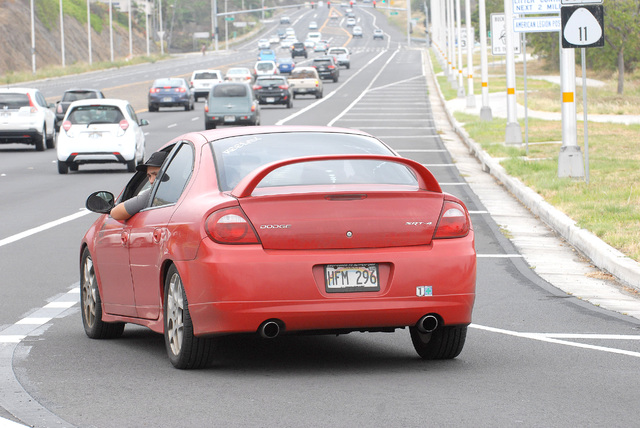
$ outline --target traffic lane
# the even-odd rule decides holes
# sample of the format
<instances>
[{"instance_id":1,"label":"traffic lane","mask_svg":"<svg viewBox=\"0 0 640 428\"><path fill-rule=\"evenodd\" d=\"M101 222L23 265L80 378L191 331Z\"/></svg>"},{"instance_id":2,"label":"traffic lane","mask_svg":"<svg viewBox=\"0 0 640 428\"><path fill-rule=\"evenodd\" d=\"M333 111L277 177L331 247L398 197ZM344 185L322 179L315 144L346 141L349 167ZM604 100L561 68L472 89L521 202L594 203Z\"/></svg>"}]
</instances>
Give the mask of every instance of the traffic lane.
<instances>
[{"instance_id":1,"label":"traffic lane","mask_svg":"<svg viewBox=\"0 0 640 428\"><path fill-rule=\"evenodd\" d=\"M457 359L445 361L422 361L415 355L406 329L392 333L356 333L340 336L286 336L270 341L251 336L221 337L214 365L208 369L190 372L176 370L167 361L162 336L140 327L127 326L122 339L101 341L85 338L79 312L72 310L46 330L46 340L35 337L24 340L14 362L18 379L31 395L66 420L78 426L201 426L215 419L220 425L299 426L344 426L387 423L391 426L423 426L425 396L431 409L440 409L429 413L430 425L450 425L454 413L456 424L482 426L509 426L515 423L555 426L597 426L615 419L616 424L632 426L637 417L633 404L640 396L636 389L639 359L470 329L465 348ZM182 405L176 406L172 397L179 397ZM113 414L114 397L119 411Z\"/></svg>"}]
</instances>

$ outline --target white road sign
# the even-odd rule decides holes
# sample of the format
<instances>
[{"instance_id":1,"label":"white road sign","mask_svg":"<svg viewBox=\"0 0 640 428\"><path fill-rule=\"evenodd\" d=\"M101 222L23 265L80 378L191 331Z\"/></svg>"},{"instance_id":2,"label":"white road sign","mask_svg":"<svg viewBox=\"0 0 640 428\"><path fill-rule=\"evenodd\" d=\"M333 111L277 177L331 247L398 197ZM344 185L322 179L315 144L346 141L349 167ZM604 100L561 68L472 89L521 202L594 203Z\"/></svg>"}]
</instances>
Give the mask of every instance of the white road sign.
<instances>
[{"instance_id":1,"label":"white road sign","mask_svg":"<svg viewBox=\"0 0 640 428\"><path fill-rule=\"evenodd\" d=\"M513 12L515 15L524 14L559 14L561 4L560 0L513 0Z\"/></svg>"},{"instance_id":2,"label":"white road sign","mask_svg":"<svg viewBox=\"0 0 640 428\"><path fill-rule=\"evenodd\" d=\"M561 20L560 16L554 16L550 17L538 17L518 18L514 18L513 24L515 32L555 32L561 30Z\"/></svg>"},{"instance_id":3,"label":"white road sign","mask_svg":"<svg viewBox=\"0 0 640 428\"><path fill-rule=\"evenodd\" d=\"M603 5L585 5L563 6L561 11L562 39L562 48L576 48L599 47L604 46L604 14Z\"/></svg>"},{"instance_id":4,"label":"white road sign","mask_svg":"<svg viewBox=\"0 0 640 428\"><path fill-rule=\"evenodd\" d=\"M491 14L490 29L491 33L492 55L506 55L506 31L505 14L501 13L493 13ZM514 54L521 54L521 38L520 33L515 33L514 44Z\"/></svg>"}]
</instances>

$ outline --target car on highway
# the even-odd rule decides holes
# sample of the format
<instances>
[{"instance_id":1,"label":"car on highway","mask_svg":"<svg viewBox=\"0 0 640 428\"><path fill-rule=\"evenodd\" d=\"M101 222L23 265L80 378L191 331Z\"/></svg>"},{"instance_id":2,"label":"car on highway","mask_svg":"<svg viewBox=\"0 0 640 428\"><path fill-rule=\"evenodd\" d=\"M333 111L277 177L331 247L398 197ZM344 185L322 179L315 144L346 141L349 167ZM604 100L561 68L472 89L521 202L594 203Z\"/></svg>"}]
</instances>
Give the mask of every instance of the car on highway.
<instances>
[{"instance_id":1,"label":"car on highway","mask_svg":"<svg viewBox=\"0 0 640 428\"><path fill-rule=\"evenodd\" d=\"M249 68L241 67L235 67L227 70L225 77L225 81L230 82L236 82L251 83L253 79L253 76Z\"/></svg>"},{"instance_id":2,"label":"car on highway","mask_svg":"<svg viewBox=\"0 0 640 428\"><path fill-rule=\"evenodd\" d=\"M352 27L356 25L356 19L354 18L347 18L346 22L346 26L348 27Z\"/></svg>"},{"instance_id":3,"label":"car on highway","mask_svg":"<svg viewBox=\"0 0 640 428\"><path fill-rule=\"evenodd\" d=\"M362 38L363 36L363 31L361 26L357 26L357 25L352 28L352 35L355 39L355 37Z\"/></svg>"},{"instance_id":4,"label":"car on highway","mask_svg":"<svg viewBox=\"0 0 640 428\"><path fill-rule=\"evenodd\" d=\"M34 145L37 151L43 151L49 148L55 148L56 130L55 125L56 117L53 110L55 106L53 103L49 104L39 90L34 88L0 88L0 142L5 144L18 143Z\"/></svg>"},{"instance_id":5,"label":"car on highway","mask_svg":"<svg viewBox=\"0 0 640 428\"><path fill-rule=\"evenodd\" d=\"M271 49L261 49L258 54L258 61L275 61L277 57L275 51Z\"/></svg>"},{"instance_id":6,"label":"car on highway","mask_svg":"<svg viewBox=\"0 0 640 428\"><path fill-rule=\"evenodd\" d=\"M326 53L327 49L328 49L327 45L324 40L320 40L316 42L314 48L314 52L319 52Z\"/></svg>"},{"instance_id":7,"label":"car on highway","mask_svg":"<svg viewBox=\"0 0 640 428\"><path fill-rule=\"evenodd\" d=\"M295 99L297 95L313 95L317 98L323 98L323 84L318 74L317 70L313 67L297 67L292 72L288 79L289 84L293 99Z\"/></svg>"},{"instance_id":8,"label":"car on highway","mask_svg":"<svg viewBox=\"0 0 640 428\"><path fill-rule=\"evenodd\" d=\"M86 208L100 214L80 242L80 295L82 324L88 338L113 339L121 336L126 323L138 324L164 335L165 350L173 367L194 370L215 363L221 336L254 334L267 340L288 334L346 334L352 332L391 332L408 328L413 348L422 359L453 359L463 350L475 300L476 260L473 229L468 210L460 199L443 191L433 174L422 163L399 156L384 142L365 132L334 127L275 126L271 127L239 127L182 134L160 148L168 156L151 186L144 172L135 173L118 198L106 190L88 196ZM147 206L124 223L107 215L115 204L142 193L148 192ZM110 344L124 352L134 338Z\"/></svg>"},{"instance_id":9,"label":"car on highway","mask_svg":"<svg viewBox=\"0 0 640 428\"><path fill-rule=\"evenodd\" d=\"M288 49L290 50L293 45L294 44L298 42L297 38L294 37L296 36L287 36L287 37L282 40L281 39L280 48L283 49Z\"/></svg>"},{"instance_id":10,"label":"car on highway","mask_svg":"<svg viewBox=\"0 0 640 428\"><path fill-rule=\"evenodd\" d=\"M373 33L373 39L379 39L383 40L384 38L384 32L380 29L375 29Z\"/></svg>"},{"instance_id":11,"label":"car on highway","mask_svg":"<svg viewBox=\"0 0 640 428\"><path fill-rule=\"evenodd\" d=\"M304 44L305 48L312 49L315 47L315 41L312 39L306 39L304 42Z\"/></svg>"},{"instance_id":12,"label":"car on highway","mask_svg":"<svg viewBox=\"0 0 640 428\"><path fill-rule=\"evenodd\" d=\"M310 21L309 26L308 24L308 29L314 31L318 29L318 25L316 21Z\"/></svg>"},{"instance_id":13,"label":"car on highway","mask_svg":"<svg viewBox=\"0 0 640 428\"><path fill-rule=\"evenodd\" d=\"M311 66L315 68L318 72L319 77L322 79L330 79L334 82L338 82L339 78L339 68L336 63L333 56L327 56L318 57L313 59Z\"/></svg>"},{"instance_id":14,"label":"car on highway","mask_svg":"<svg viewBox=\"0 0 640 428\"><path fill-rule=\"evenodd\" d=\"M266 104L280 104L285 105L288 109L293 107L291 91L286 76L259 76L254 83L252 88L256 98L261 105Z\"/></svg>"},{"instance_id":15,"label":"car on highway","mask_svg":"<svg viewBox=\"0 0 640 428\"><path fill-rule=\"evenodd\" d=\"M59 131L63 119L70 104L75 101L86 99L101 99L106 98L100 90L88 88L76 88L64 91L61 100L57 101L55 106L56 126L56 131Z\"/></svg>"},{"instance_id":16,"label":"car on highway","mask_svg":"<svg viewBox=\"0 0 640 428\"><path fill-rule=\"evenodd\" d=\"M335 61L338 66L344 66L348 69L350 69L350 52L348 48L344 47L333 47L328 49L327 55L333 56Z\"/></svg>"},{"instance_id":17,"label":"car on highway","mask_svg":"<svg viewBox=\"0 0 640 428\"><path fill-rule=\"evenodd\" d=\"M223 75L221 71L216 69L203 69L199 70L196 70L191 74L190 83L194 96L194 100L197 102L199 98L203 97L206 99L212 86L223 81Z\"/></svg>"},{"instance_id":18,"label":"car on highway","mask_svg":"<svg viewBox=\"0 0 640 428\"><path fill-rule=\"evenodd\" d=\"M270 47L270 43L269 39L264 38L258 40L258 49L267 49Z\"/></svg>"},{"instance_id":19,"label":"car on highway","mask_svg":"<svg viewBox=\"0 0 640 428\"><path fill-rule=\"evenodd\" d=\"M322 39L322 35L321 32L314 31L307 33L307 39L313 40L315 42Z\"/></svg>"},{"instance_id":20,"label":"car on highway","mask_svg":"<svg viewBox=\"0 0 640 428\"><path fill-rule=\"evenodd\" d=\"M286 57L282 58L278 58L276 62L278 66L278 69L280 73L290 74L295 68L296 65L292 58Z\"/></svg>"},{"instance_id":21,"label":"car on highway","mask_svg":"<svg viewBox=\"0 0 640 428\"><path fill-rule=\"evenodd\" d=\"M280 24L289 24L290 22L290 17L288 16L283 16L281 17L280 18Z\"/></svg>"},{"instance_id":22,"label":"car on highway","mask_svg":"<svg viewBox=\"0 0 640 428\"><path fill-rule=\"evenodd\" d=\"M309 57L308 56L307 50L305 44L300 42L296 42L291 45L291 57L294 58L298 56L302 56L305 58Z\"/></svg>"},{"instance_id":23,"label":"car on highway","mask_svg":"<svg viewBox=\"0 0 640 428\"><path fill-rule=\"evenodd\" d=\"M211 90L204 109L204 119L205 129L214 129L218 126L223 125L260 125L260 107L251 87L248 83L232 82L225 82L214 86Z\"/></svg>"},{"instance_id":24,"label":"car on highway","mask_svg":"<svg viewBox=\"0 0 640 428\"><path fill-rule=\"evenodd\" d=\"M279 70L277 64L273 59L268 61L257 61L254 66L252 73L254 76L254 81L257 76L265 75L272 75L279 74Z\"/></svg>"},{"instance_id":25,"label":"car on highway","mask_svg":"<svg viewBox=\"0 0 640 428\"><path fill-rule=\"evenodd\" d=\"M148 108L149 112L157 112L160 107L183 107L185 111L193 110L195 102L194 94L189 85L184 78L179 78L173 77L171 78L162 78L154 80L153 84L148 93Z\"/></svg>"},{"instance_id":26,"label":"car on highway","mask_svg":"<svg viewBox=\"0 0 640 428\"><path fill-rule=\"evenodd\" d=\"M273 34L269 37L268 41L269 40L270 45L275 44L279 44L280 42L280 38L278 34Z\"/></svg>"},{"instance_id":27,"label":"car on highway","mask_svg":"<svg viewBox=\"0 0 640 428\"><path fill-rule=\"evenodd\" d=\"M70 105L63 121L56 146L57 164L59 174L67 174L69 170L77 172L80 165L89 164L95 164L118 163L126 165L128 172L135 172L136 166L144 161L146 140L141 127L148 125L148 121L138 118L131 104L127 100L108 99L91 99L76 101Z\"/></svg>"}]
</instances>

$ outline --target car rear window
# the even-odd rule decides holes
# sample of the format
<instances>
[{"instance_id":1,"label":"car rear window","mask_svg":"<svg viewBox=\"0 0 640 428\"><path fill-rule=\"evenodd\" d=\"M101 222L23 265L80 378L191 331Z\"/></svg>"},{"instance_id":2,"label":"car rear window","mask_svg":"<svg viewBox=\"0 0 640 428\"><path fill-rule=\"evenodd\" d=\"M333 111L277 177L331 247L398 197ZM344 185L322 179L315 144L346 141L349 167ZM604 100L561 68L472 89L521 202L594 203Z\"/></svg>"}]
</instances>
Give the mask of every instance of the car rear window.
<instances>
[{"instance_id":1,"label":"car rear window","mask_svg":"<svg viewBox=\"0 0 640 428\"><path fill-rule=\"evenodd\" d=\"M212 93L213 97L243 97L247 96L247 87L244 85L221 85L219 84L214 86Z\"/></svg>"},{"instance_id":2,"label":"car rear window","mask_svg":"<svg viewBox=\"0 0 640 428\"><path fill-rule=\"evenodd\" d=\"M238 136L212 142L219 184L222 191L230 191L249 173L255 169L272 162L295 157L335 154L364 154L393 155L390 149L375 138L352 134L291 132ZM335 179L334 184L378 183L396 184L415 186L417 182L415 177L406 167L393 163L365 160L357 161L329 161L298 164L280 168L267 175L259 187L284 186L304 184L329 184ZM327 180L322 183L318 182L318 175L322 175Z\"/></svg>"},{"instance_id":3,"label":"car rear window","mask_svg":"<svg viewBox=\"0 0 640 428\"><path fill-rule=\"evenodd\" d=\"M0 108L6 107L9 109L18 109L26 106L30 106L29 98L27 94L11 93L0 93Z\"/></svg>"},{"instance_id":4,"label":"car rear window","mask_svg":"<svg viewBox=\"0 0 640 428\"><path fill-rule=\"evenodd\" d=\"M218 73L214 72L200 72L195 74L194 79L201 79L206 80L215 79L219 79L219 77Z\"/></svg>"},{"instance_id":5,"label":"car rear window","mask_svg":"<svg viewBox=\"0 0 640 428\"><path fill-rule=\"evenodd\" d=\"M180 79L158 79L154 82L153 86L156 87L179 87L184 86L184 82Z\"/></svg>"},{"instance_id":6,"label":"car rear window","mask_svg":"<svg viewBox=\"0 0 640 428\"><path fill-rule=\"evenodd\" d=\"M71 102L79 100L89 99L96 98L96 93L93 91L71 91L69 92L65 92L63 96L62 101L67 102Z\"/></svg>"},{"instance_id":7,"label":"car rear window","mask_svg":"<svg viewBox=\"0 0 640 428\"><path fill-rule=\"evenodd\" d=\"M284 85L286 84L285 79L279 78L273 78L269 79L257 79L256 84L264 86L277 85Z\"/></svg>"},{"instance_id":8,"label":"car rear window","mask_svg":"<svg viewBox=\"0 0 640 428\"><path fill-rule=\"evenodd\" d=\"M125 119L124 116L120 109L116 106L100 105L91 105L89 106L77 106L70 112L67 118L72 124L116 124Z\"/></svg>"},{"instance_id":9,"label":"car rear window","mask_svg":"<svg viewBox=\"0 0 640 428\"><path fill-rule=\"evenodd\" d=\"M256 69L259 70L270 70L274 68L274 65L271 63L259 63L256 65Z\"/></svg>"},{"instance_id":10,"label":"car rear window","mask_svg":"<svg viewBox=\"0 0 640 428\"><path fill-rule=\"evenodd\" d=\"M348 52L344 49L338 48L332 48L329 53L334 54L345 54Z\"/></svg>"},{"instance_id":11,"label":"car rear window","mask_svg":"<svg viewBox=\"0 0 640 428\"><path fill-rule=\"evenodd\" d=\"M298 71L294 70L291 75L291 78L294 79L310 78L314 78L316 77L314 72L310 71Z\"/></svg>"},{"instance_id":12,"label":"car rear window","mask_svg":"<svg viewBox=\"0 0 640 428\"><path fill-rule=\"evenodd\" d=\"M331 60L316 59L315 61L314 59L314 64L317 65L331 65Z\"/></svg>"}]
</instances>

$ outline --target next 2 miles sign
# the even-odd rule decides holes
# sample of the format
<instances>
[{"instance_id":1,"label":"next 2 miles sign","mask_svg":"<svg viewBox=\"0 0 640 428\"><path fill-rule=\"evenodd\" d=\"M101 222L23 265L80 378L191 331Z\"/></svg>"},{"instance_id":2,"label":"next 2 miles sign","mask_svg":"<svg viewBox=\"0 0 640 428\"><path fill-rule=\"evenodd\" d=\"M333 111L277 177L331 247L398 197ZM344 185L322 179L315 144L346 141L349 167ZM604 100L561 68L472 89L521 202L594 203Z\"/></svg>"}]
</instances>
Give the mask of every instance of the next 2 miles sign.
<instances>
[{"instance_id":1,"label":"next 2 miles sign","mask_svg":"<svg viewBox=\"0 0 640 428\"><path fill-rule=\"evenodd\" d=\"M513 0L513 13L517 15L530 14L559 14L560 12L561 0Z\"/></svg>"}]
</instances>

